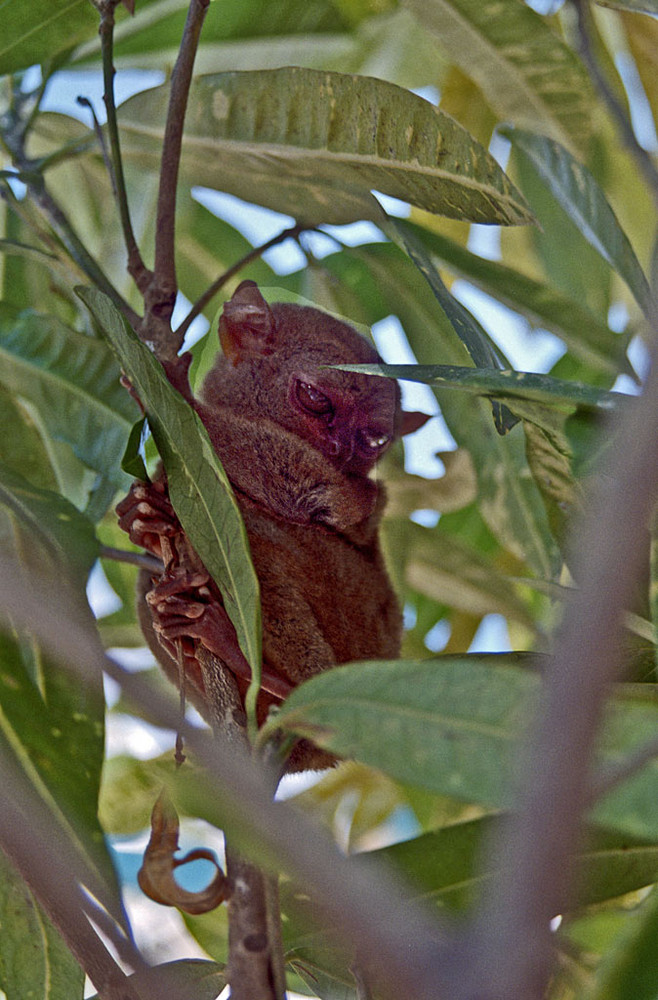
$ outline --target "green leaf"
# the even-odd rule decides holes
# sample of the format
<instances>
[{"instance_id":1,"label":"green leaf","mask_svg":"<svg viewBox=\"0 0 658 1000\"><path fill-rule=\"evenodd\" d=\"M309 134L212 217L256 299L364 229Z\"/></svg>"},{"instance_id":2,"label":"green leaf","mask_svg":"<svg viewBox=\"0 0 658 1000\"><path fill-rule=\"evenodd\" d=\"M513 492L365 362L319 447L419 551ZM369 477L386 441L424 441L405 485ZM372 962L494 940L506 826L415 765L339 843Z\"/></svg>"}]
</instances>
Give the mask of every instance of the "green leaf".
<instances>
[{"instance_id":1,"label":"green leaf","mask_svg":"<svg viewBox=\"0 0 658 1000\"><path fill-rule=\"evenodd\" d=\"M99 16L88 0L50 0L46 5L40 0L7 0L2 9L2 40L0 44L0 74L12 73L38 63L50 63L57 55L70 49L79 42L92 37L98 30Z\"/></svg>"},{"instance_id":2,"label":"green leaf","mask_svg":"<svg viewBox=\"0 0 658 1000\"><path fill-rule=\"evenodd\" d=\"M526 438L526 451L529 467L546 505L548 517L554 537L562 544L569 543L568 532L571 516L583 509L583 493L574 471L574 457L570 442L564 430L565 420L560 414L532 403L529 408L530 412L523 425ZM587 414L577 411L576 415L570 418L571 422L585 423Z\"/></svg>"},{"instance_id":3,"label":"green leaf","mask_svg":"<svg viewBox=\"0 0 658 1000\"><path fill-rule=\"evenodd\" d=\"M0 926L3 932L0 936L0 988L8 1000L22 1000L33 997L42 1000L83 1000L85 975L22 879L0 851Z\"/></svg>"},{"instance_id":4,"label":"green leaf","mask_svg":"<svg viewBox=\"0 0 658 1000\"><path fill-rule=\"evenodd\" d=\"M170 498L186 533L219 587L228 613L236 629L240 644L251 666L254 679L260 677L260 608L258 582L250 561L246 532L228 480L204 428L195 412L170 385L161 366L148 349L127 326L109 299L97 290L80 288L78 294L91 310L124 368L128 373L146 410L150 425L167 473Z\"/></svg>"},{"instance_id":5,"label":"green leaf","mask_svg":"<svg viewBox=\"0 0 658 1000\"><path fill-rule=\"evenodd\" d=\"M187 115L183 171L193 183L203 183L295 217L311 226L320 222L344 223L364 218L382 220L382 211L370 193L373 188L437 213L478 222L513 224L532 222L532 214L496 162L465 130L422 98L383 80L294 68L222 74L197 79L192 85ZM122 106L121 122L126 154L150 165L159 153L168 89L159 88L136 96Z\"/></svg>"},{"instance_id":6,"label":"green leaf","mask_svg":"<svg viewBox=\"0 0 658 1000\"><path fill-rule=\"evenodd\" d=\"M208 955L218 962L225 963L228 958L228 920L227 907L221 906L205 914L196 916L180 913L187 929Z\"/></svg>"},{"instance_id":7,"label":"green leaf","mask_svg":"<svg viewBox=\"0 0 658 1000\"><path fill-rule=\"evenodd\" d=\"M92 566L99 554L99 545L92 522L65 498L51 491L37 488L0 461L0 504L12 514L22 529L23 540L21 549L30 551L30 558L44 570L48 565L53 576L72 576L84 583Z\"/></svg>"},{"instance_id":8,"label":"green leaf","mask_svg":"<svg viewBox=\"0 0 658 1000\"><path fill-rule=\"evenodd\" d=\"M309 738L330 751L378 768L402 782L491 808L507 808L515 803L522 744L539 688L539 676L519 668L515 654L489 655L467 654L423 660L368 662L337 667L306 682L293 691L277 714L264 725L264 735L279 728ZM658 817L654 806L658 793L658 762L655 758L608 794L591 813L595 823L636 837L658 840ZM658 705L627 698L612 701L601 736L599 756L606 769L623 763L655 739Z\"/></svg>"},{"instance_id":9,"label":"green leaf","mask_svg":"<svg viewBox=\"0 0 658 1000\"><path fill-rule=\"evenodd\" d=\"M443 532L441 525L433 531L413 524L406 535L404 575L405 583L419 593L424 594L443 604L479 617L496 612L534 631L535 623L526 605L520 597L514 585L495 566L492 562L465 539Z\"/></svg>"},{"instance_id":10,"label":"green leaf","mask_svg":"<svg viewBox=\"0 0 658 1000\"><path fill-rule=\"evenodd\" d=\"M378 771L351 761L344 761L340 767L329 770L317 781L294 796L294 806L312 816L316 822L333 831L336 838L349 854L367 848L369 838L373 833L377 836L378 828L392 818L399 809L408 809L408 798L400 785Z\"/></svg>"},{"instance_id":11,"label":"green leaf","mask_svg":"<svg viewBox=\"0 0 658 1000\"><path fill-rule=\"evenodd\" d=\"M367 853L372 864L402 877L409 890L410 897L433 903L448 910L461 912L478 902L482 889L494 872L481 866L484 849L504 817L484 816L476 819L450 824L440 829ZM345 991L354 989L348 973L352 958L347 949L336 941L331 928L319 920L317 904L303 890L284 882L281 893L284 937L288 961L299 962L299 973L310 972L305 978L309 984L322 983L326 993L316 985L316 993L321 996L353 996ZM658 853L657 845L599 831L588 831L587 842L574 861L574 883L579 886L574 908L597 904L649 885L655 876Z\"/></svg>"},{"instance_id":12,"label":"green leaf","mask_svg":"<svg viewBox=\"0 0 658 1000\"><path fill-rule=\"evenodd\" d=\"M99 620L98 625L105 647L120 646L143 645L143 636L140 629L136 626L136 598L137 569L135 565L109 558L104 558L101 553L101 565L110 586L122 603L122 607ZM98 538L102 545L112 549L125 550L139 552L138 548L130 543L126 534L119 528L115 512L110 510L96 527ZM122 642L104 641L116 626L120 628L134 626L140 642Z\"/></svg>"},{"instance_id":13,"label":"green leaf","mask_svg":"<svg viewBox=\"0 0 658 1000\"><path fill-rule=\"evenodd\" d=\"M473 903L483 883L493 873L481 866L483 849L501 820L493 816L485 816L474 820L450 825L439 830L372 852L369 857L393 865L411 884L417 893L452 908L462 908ZM634 840L620 834L591 830L588 835L587 844L577 857L574 884L578 886L578 894L573 907L591 906L639 889L652 883L658 869L658 847L655 843Z\"/></svg>"},{"instance_id":14,"label":"green leaf","mask_svg":"<svg viewBox=\"0 0 658 1000\"><path fill-rule=\"evenodd\" d=\"M261 38L272 41L298 35L301 41L313 43L315 34L339 35L346 32L348 23L331 0L288 0L284 3L273 4L268 0L225 0L219 5L210 4L204 23L201 39L201 55L205 47L212 52L221 41L228 41L234 48L241 38L253 43ZM162 54L156 65L163 68L172 64L182 36L188 4L185 0L142 0L136 7L135 16L124 21L117 29L116 50L118 62L126 65L144 67L148 53ZM88 43L78 55L82 59L101 50L98 41Z\"/></svg>"},{"instance_id":15,"label":"green leaf","mask_svg":"<svg viewBox=\"0 0 658 1000\"><path fill-rule=\"evenodd\" d=\"M101 901L115 914L122 913L112 865L97 816L97 805L104 746L104 704L101 673L84 683L47 656L28 636L20 641L0 632L0 749L5 765L21 774L27 788L46 809L52 825L67 841L80 860L80 867L93 893L102 887Z\"/></svg>"},{"instance_id":16,"label":"green leaf","mask_svg":"<svg viewBox=\"0 0 658 1000\"><path fill-rule=\"evenodd\" d=\"M38 428L23 404L0 385L0 426L11 428L11 434L0 435L0 461L15 471L21 473L28 481L41 488L56 489L57 479L51 464L47 449Z\"/></svg>"},{"instance_id":17,"label":"green leaf","mask_svg":"<svg viewBox=\"0 0 658 1000\"><path fill-rule=\"evenodd\" d=\"M578 147L585 146L591 133L595 99L591 83L583 65L571 49L553 32L545 19L517 0L403 0L422 24L430 30L450 59L475 81L500 119L527 127L539 128L563 142Z\"/></svg>"},{"instance_id":18,"label":"green leaf","mask_svg":"<svg viewBox=\"0 0 658 1000\"><path fill-rule=\"evenodd\" d=\"M437 479L430 479L400 470L398 476L386 468L386 485L387 497L386 518L408 518L415 510L428 509L449 513L463 508L475 501L477 494L477 481L470 455L463 448L455 451L439 452L437 456L443 464L445 469L444 475Z\"/></svg>"},{"instance_id":19,"label":"green leaf","mask_svg":"<svg viewBox=\"0 0 658 1000\"><path fill-rule=\"evenodd\" d=\"M110 351L103 342L69 329L56 319L27 310L22 311L0 302L0 379L6 388L34 404L52 436L69 443L78 457L91 468L112 478L117 486L126 486L127 480L120 468L126 437L139 412L136 405L119 383L119 369Z\"/></svg>"},{"instance_id":20,"label":"green leaf","mask_svg":"<svg viewBox=\"0 0 658 1000\"><path fill-rule=\"evenodd\" d=\"M432 291L455 331L466 347L475 364L480 367L493 367L504 368L508 367L506 360L481 325L464 305L452 296L443 281L438 271L433 265L422 244L416 238L413 232L406 228L405 224L391 219L385 228L391 236L409 255L426 279ZM518 422L507 408L494 400L492 405L495 427L501 435L506 433Z\"/></svg>"},{"instance_id":21,"label":"green leaf","mask_svg":"<svg viewBox=\"0 0 658 1000\"><path fill-rule=\"evenodd\" d=\"M355 948L344 941L329 927L322 923L318 908L303 887L298 887L293 883L283 882L280 891L284 951L287 965L291 966L311 993L322 1000L357 1000L355 979L350 969L355 960Z\"/></svg>"},{"instance_id":22,"label":"green leaf","mask_svg":"<svg viewBox=\"0 0 658 1000\"><path fill-rule=\"evenodd\" d=\"M433 261L439 261L451 271L527 318L533 325L550 331L562 339L573 354L598 371L618 375L620 368L631 373L625 357L627 338L615 333L588 308L575 299L557 291L549 285L539 282L516 270L498 262L479 257L455 241L406 221L404 227L422 243Z\"/></svg>"},{"instance_id":23,"label":"green leaf","mask_svg":"<svg viewBox=\"0 0 658 1000\"><path fill-rule=\"evenodd\" d=\"M591 814L592 820L601 826L626 833L633 837L658 839L658 813L656 809L658 798L658 756L655 751L656 733L658 729L658 703L631 698L613 701L609 708L599 743L600 771L605 776L629 759L633 760L647 748L653 751L645 765L637 768L632 775L598 802ZM651 686L642 684L640 688L641 694Z\"/></svg>"},{"instance_id":24,"label":"green leaf","mask_svg":"<svg viewBox=\"0 0 658 1000\"><path fill-rule=\"evenodd\" d=\"M194 996L195 1000L214 1000L220 994L227 983L224 966L212 961L201 959L184 959L153 966L146 970L131 974L128 981L139 991L142 986L152 997L158 989L162 996L167 996L170 989L177 994ZM99 1000L98 993L90 1000Z\"/></svg>"},{"instance_id":25,"label":"green leaf","mask_svg":"<svg viewBox=\"0 0 658 1000\"><path fill-rule=\"evenodd\" d=\"M478 657L463 656L414 661L362 663L334 668L295 689L265 730L280 728L305 736L341 755L377 767L401 781L439 793L493 807L510 806L514 799L510 781L510 768L522 729L528 717L528 699L536 687L535 677L515 666L490 667Z\"/></svg>"},{"instance_id":26,"label":"green leaf","mask_svg":"<svg viewBox=\"0 0 658 1000\"><path fill-rule=\"evenodd\" d=\"M148 827L153 804L164 785L168 783L175 766L172 753L168 752L158 757L142 760L123 755L116 755L109 758L104 764L100 808L100 814L104 830L111 835L134 835Z\"/></svg>"},{"instance_id":27,"label":"green leaf","mask_svg":"<svg viewBox=\"0 0 658 1000\"><path fill-rule=\"evenodd\" d=\"M53 254L32 246L10 239L0 239L0 252L8 256L14 256L19 257L31 264L41 265L50 270L57 275L63 275L65 269L58 257Z\"/></svg>"},{"instance_id":28,"label":"green leaf","mask_svg":"<svg viewBox=\"0 0 658 1000\"><path fill-rule=\"evenodd\" d=\"M472 368L449 365L375 365L341 365L336 367L346 370L360 371L364 373L418 382L437 387L459 389L472 394L509 400L511 406L515 400L540 403L562 412L571 413L577 408L592 409L611 413L628 397L616 392L607 392L585 384L556 379L549 375L536 374L511 370L502 371L494 368Z\"/></svg>"},{"instance_id":29,"label":"green leaf","mask_svg":"<svg viewBox=\"0 0 658 1000\"><path fill-rule=\"evenodd\" d=\"M535 172L534 168L521 157L514 157L510 160L515 169L516 181L533 209L539 224L526 231L501 231L501 250L503 259L513 261L522 268L539 269L539 274L545 277L549 285L590 310L604 323L607 319L613 295L612 283L614 276L608 265L580 232L576 224L562 210L559 203ZM578 267L573 266L573 260L578 260Z\"/></svg>"},{"instance_id":30,"label":"green leaf","mask_svg":"<svg viewBox=\"0 0 658 1000\"><path fill-rule=\"evenodd\" d=\"M317 940L310 940L291 951L288 958L308 989L312 991L311 996L317 997L321 1000L358 1000L354 978L349 970L355 956L348 954L344 947L334 946L324 941L323 937L317 936Z\"/></svg>"},{"instance_id":31,"label":"green leaf","mask_svg":"<svg viewBox=\"0 0 658 1000\"><path fill-rule=\"evenodd\" d=\"M635 12L640 12L654 15L658 15L658 0L594 0L600 6Z\"/></svg>"},{"instance_id":32,"label":"green leaf","mask_svg":"<svg viewBox=\"0 0 658 1000\"><path fill-rule=\"evenodd\" d=\"M121 464L122 470L132 477L147 483L149 479L142 451L143 438L147 427L147 421L145 417L136 422L130 432Z\"/></svg>"},{"instance_id":33,"label":"green leaf","mask_svg":"<svg viewBox=\"0 0 658 1000\"><path fill-rule=\"evenodd\" d=\"M658 939L658 890L655 886L653 891L635 911L629 915L624 927L605 956L601 965L597 971L594 987L588 995L588 1000L640 1000L654 1000L658 994L656 979L656 943Z\"/></svg>"},{"instance_id":34,"label":"green leaf","mask_svg":"<svg viewBox=\"0 0 658 1000\"><path fill-rule=\"evenodd\" d=\"M482 867L483 850L501 821L500 817L487 816L451 824L440 829L394 845L367 853L374 866L381 865L382 871L398 873L410 888L410 897L433 903L452 911L462 911L477 902L484 884L491 878L492 871ZM299 971L314 989L319 996L352 996L354 987L348 972L353 956L335 938L331 928L319 921L318 908L303 890L284 882L281 893L284 939L287 961L299 964ZM590 831L586 845L575 860L574 882L579 886L574 907L590 906L644 887L655 877L658 849L655 844L635 842L619 835Z\"/></svg>"},{"instance_id":35,"label":"green leaf","mask_svg":"<svg viewBox=\"0 0 658 1000\"><path fill-rule=\"evenodd\" d=\"M510 139L517 155L522 156L537 174L581 233L601 256L625 281L642 310L648 314L652 308L652 295L646 278L630 242L602 190L589 170L558 143L546 137L518 129L502 128L501 133Z\"/></svg>"}]
</instances>

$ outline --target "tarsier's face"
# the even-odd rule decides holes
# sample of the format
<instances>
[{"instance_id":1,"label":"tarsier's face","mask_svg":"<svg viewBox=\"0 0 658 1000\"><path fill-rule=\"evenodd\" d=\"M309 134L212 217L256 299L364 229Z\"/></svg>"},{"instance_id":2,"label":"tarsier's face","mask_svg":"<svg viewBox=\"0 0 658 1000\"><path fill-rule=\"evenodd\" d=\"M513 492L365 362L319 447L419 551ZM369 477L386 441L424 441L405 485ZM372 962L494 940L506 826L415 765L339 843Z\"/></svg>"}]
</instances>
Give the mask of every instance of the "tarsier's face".
<instances>
[{"instance_id":1,"label":"tarsier's face","mask_svg":"<svg viewBox=\"0 0 658 1000\"><path fill-rule=\"evenodd\" d=\"M335 467L348 472L363 474L368 473L394 440L398 412L397 390L394 384L381 378L331 370L300 367L290 375L288 386L288 403L298 422L298 431L327 457Z\"/></svg>"},{"instance_id":2,"label":"tarsier's face","mask_svg":"<svg viewBox=\"0 0 658 1000\"><path fill-rule=\"evenodd\" d=\"M247 412L253 417L259 413L306 440L342 472L366 476L400 431L401 420L398 385L390 379L336 370L332 365L377 363L381 360L372 345L348 324L314 308L278 303L268 306L253 282L243 282L225 308L218 327L224 354L205 382L203 393L206 403L230 404L235 411Z\"/></svg>"}]
</instances>

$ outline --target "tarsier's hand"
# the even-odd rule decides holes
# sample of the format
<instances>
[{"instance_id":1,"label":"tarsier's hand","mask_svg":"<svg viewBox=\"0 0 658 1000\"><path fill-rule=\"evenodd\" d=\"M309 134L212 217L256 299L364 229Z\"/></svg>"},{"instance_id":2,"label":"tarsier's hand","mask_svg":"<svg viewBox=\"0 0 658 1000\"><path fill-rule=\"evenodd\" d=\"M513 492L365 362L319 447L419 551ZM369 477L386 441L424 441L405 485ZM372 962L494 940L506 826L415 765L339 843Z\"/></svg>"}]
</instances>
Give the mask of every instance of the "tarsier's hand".
<instances>
[{"instance_id":1,"label":"tarsier's hand","mask_svg":"<svg viewBox=\"0 0 658 1000\"><path fill-rule=\"evenodd\" d=\"M116 507L116 511L119 516L119 526L127 533L133 543L162 558L161 537L172 537L183 530L168 497L166 481L157 480L148 484L136 480L132 485L128 494Z\"/></svg>"}]
</instances>

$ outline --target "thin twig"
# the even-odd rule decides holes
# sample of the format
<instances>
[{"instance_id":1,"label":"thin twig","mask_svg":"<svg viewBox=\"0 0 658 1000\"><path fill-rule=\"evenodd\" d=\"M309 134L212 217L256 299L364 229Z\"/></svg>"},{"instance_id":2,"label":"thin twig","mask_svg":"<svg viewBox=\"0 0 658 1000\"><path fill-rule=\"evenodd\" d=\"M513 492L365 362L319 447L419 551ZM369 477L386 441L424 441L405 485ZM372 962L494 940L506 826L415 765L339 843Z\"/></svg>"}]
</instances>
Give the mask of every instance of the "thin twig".
<instances>
[{"instance_id":1,"label":"thin twig","mask_svg":"<svg viewBox=\"0 0 658 1000\"><path fill-rule=\"evenodd\" d=\"M630 152L649 187L654 200L658 206L658 170L651 156L639 143L625 109L613 91L598 63L592 43L591 16L587 0L571 0L577 16L579 53L614 121L624 144Z\"/></svg>"},{"instance_id":2,"label":"thin twig","mask_svg":"<svg viewBox=\"0 0 658 1000\"><path fill-rule=\"evenodd\" d=\"M104 88L103 98L107 114L107 126L110 146L111 164L109 171L120 214L121 222L128 259L128 271L135 281L140 292L145 289L152 276L143 261L135 237L130 215L121 151L114 93L114 81L115 71L113 59L114 20L114 12L120 0L104 0L100 7L101 17L99 31L101 42Z\"/></svg>"},{"instance_id":3,"label":"thin twig","mask_svg":"<svg viewBox=\"0 0 658 1000\"><path fill-rule=\"evenodd\" d=\"M103 292L108 296L130 325L134 328L140 322L140 318L114 286L96 260L91 256L73 228L66 215L48 191L41 178L41 183L28 185L35 201L41 209L70 255L90 280Z\"/></svg>"},{"instance_id":4,"label":"thin twig","mask_svg":"<svg viewBox=\"0 0 658 1000\"><path fill-rule=\"evenodd\" d=\"M206 306L229 280L255 259L261 257L263 253L289 238L297 238L307 227L296 225L283 231L262 245L253 249L216 279L193 305L189 313L175 331L181 337L181 343L191 324L202 312Z\"/></svg>"},{"instance_id":5,"label":"thin twig","mask_svg":"<svg viewBox=\"0 0 658 1000\"><path fill-rule=\"evenodd\" d=\"M153 573L163 573L163 565L161 561L151 554L119 549L113 547L102 545L99 553L101 558L134 565Z\"/></svg>"},{"instance_id":6,"label":"thin twig","mask_svg":"<svg viewBox=\"0 0 658 1000\"><path fill-rule=\"evenodd\" d=\"M267 934L269 943L271 972L274 997L286 999L286 973L284 947L281 919L281 911L278 875L265 873L265 899Z\"/></svg>"},{"instance_id":7,"label":"thin twig","mask_svg":"<svg viewBox=\"0 0 658 1000\"><path fill-rule=\"evenodd\" d=\"M190 0L184 32L171 80L169 101L163 141L157 209L154 270L153 277L144 293L146 313L141 336L152 344L155 354L162 360L174 360L183 342L178 335L172 336L170 323L177 292L175 257L175 218L176 196L184 123L194 62L201 30L210 0Z\"/></svg>"},{"instance_id":8,"label":"thin twig","mask_svg":"<svg viewBox=\"0 0 658 1000\"><path fill-rule=\"evenodd\" d=\"M29 158L25 151L25 124L14 109L10 117L10 125L2 132L2 139L31 194L34 201L71 257L87 277L91 281L110 298L129 323L134 326L139 322L139 317L114 286L99 264L88 251L61 207L48 191L45 180L39 169L40 163Z\"/></svg>"},{"instance_id":9,"label":"thin twig","mask_svg":"<svg viewBox=\"0 0 658 1000\"><path fill-rule=\"evenodd\" d=\"M82 95L78 95L75 102L81 107L85 108L89 111L92 121L94 133L103 158L104 163L114 191L116 196L116 189L113 171L112 164L102 128L92 102L90 99Z\"/></svg>"}]
</instances>

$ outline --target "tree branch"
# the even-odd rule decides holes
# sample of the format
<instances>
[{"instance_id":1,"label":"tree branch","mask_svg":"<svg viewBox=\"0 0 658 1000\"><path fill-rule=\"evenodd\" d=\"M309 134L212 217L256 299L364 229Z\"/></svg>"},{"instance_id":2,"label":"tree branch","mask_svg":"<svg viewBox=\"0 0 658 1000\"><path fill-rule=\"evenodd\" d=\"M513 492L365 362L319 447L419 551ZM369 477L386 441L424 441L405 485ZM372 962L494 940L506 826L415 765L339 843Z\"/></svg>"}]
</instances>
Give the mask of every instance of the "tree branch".
<instances>
[{"instance_id":1,"label":"tree branch","mask_svg":"<svg viewBox=\"0 0 658 1000\"><path fill-rule=\"evenodd\" d=\"M264 252L289 238L295 238L307 227L296 225L283 231L262 245L251 250L244 257L229 268L213 282L195 303L190 311L176 331L182 342L184 337L193 321L201 314L206 306L229 280L255 259L259 258Z\"/></svg>"},{"instance_id":2,"label":"tree branch","mask_svg":"<svg viewBox=\"0 0 658 1000\"><path fill-rule=\"evenodd\" d=\"M272 973L272 959L269 936L266 889L266 876L254 864L249 862L227 842L226 849L227 875L231 889L228 904L229 932L229 955L227 978L231 988L231 1000L252 1000L257 997L261 1000L285 1000L285 994L275 990Z\"/></svg>"},{"instance_id":3,"label":"tree branch","mask_svg":"<svg viewBox=\"0 0 658 1000\"><path fill-rule=\"evenodd\" d=\"M267 892L268 877L233 848L232 838L227 838L225 851L226 861L226 873L229 884L228 911L229 932L227 978L230 985L232 1000L285 1000L285 981L282 991L275 988L272 970L283 964L283 957L274 954L281 938L271 939ZM243 753L248 754L247 720L234 677L219 658L197 643L197 658L202 671L208 703L213 711L213 731ZM278 912L274 915L277 921L281 918Z\"/></svg>"},{"instance_id":4,"label":"tree branch","mask_svg":"<svg viewBox=\"0 0 658 1000\"><path fill-rule=\"evenodd\" d=\"M101 558L131 564L148 571L152 573L162 573L163 569L162 563L154 556L147 553L143 553L127 550L123 550L108 546L102 545L99 553Z\"/></svg>"},{"instance_id":5,"label":"tree branch","mask_svg":"<svg viewBox=\"0 0 658 1000\"><path fill-rule=\"evenodd\" d=\"M581 587L570 593L553 660L545 674L544 688L527 750L520 811L504 827L487 867L499 873L494 879L476 931L477 962L456 998L471 997L474 983L490 985L477 996L492 998L517 996L537 1000L544 996L553 956L549 919L568 908L570 862L579 844L582 814L589 799L592 752L609 686L621 677L623 662L620 638L624 609L631 601L633 588L646 548L646 530L650 512L658 494L658 374L655 341L653 363L642 398L624 410L616 446L597 477L587 509L589 514L572 536L578 540L572 570Z\"/></svg>"},{"instance_id":6,"label":"tree branch","mask_svg":"<svg viewBox=\"0 0 658 1000\"><path fill-rule=\"evenodd\" d=\"M140 996L132 988L125 974L96 934L85 913L86 899L80 885L89 883L86 873L79 871L73 849L36 797L31 788L16 772L8 760L0 760L3 792L3 808L0 812L0 845L35 897L42 906L81 966L97 988L103 1000L140 1000ZM131 962L135 968L147 968L142 957L126 938ZM94 890L108 910L113 909L108 895L94 885Z\"/></svg>"}]
</instances>

